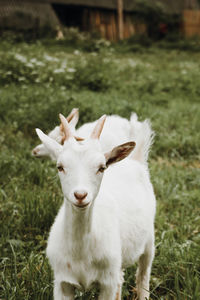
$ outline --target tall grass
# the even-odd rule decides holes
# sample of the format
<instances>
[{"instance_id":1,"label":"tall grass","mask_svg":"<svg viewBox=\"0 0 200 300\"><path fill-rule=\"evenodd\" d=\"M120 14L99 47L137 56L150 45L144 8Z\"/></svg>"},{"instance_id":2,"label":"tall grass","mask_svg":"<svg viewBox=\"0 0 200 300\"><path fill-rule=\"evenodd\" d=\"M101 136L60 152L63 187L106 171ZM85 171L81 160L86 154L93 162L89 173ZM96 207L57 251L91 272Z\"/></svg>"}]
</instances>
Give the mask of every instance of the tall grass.
<instances>
[{"instance_id":1,"label":"tall grass","mask_svg":"<svg viewBox=\"0 0 200 300\"><path fill-rule=\"evenodd\" d=\"M93 120L104 114L118 114L129 119L131 111L135 111L141 119L150 118L157 136L151 152L150 165L151 176L157 198L156 235L156 254L151 275L151 299L200 299L199 271L200 232L199 206L200 202L199 182L200 134L199 128L200 112L200 81L199 76L200 54L173 50L161 50L153 48L139 52L122 52L110 47L90 53L49 42L49 43L25 44L16 44L0 43L0 138L1 144L0 171L0 248L1 258L0 299L52 299L52 274L45 254L46 242L51 225L62 202L62 195L54 164L47 160L35 160L30 153L32 148L39 142L33 128L38 127L47 132L58 123L58 113L68 114L73 107L80 107L80 124ZM126 271L123 293L123 299L129 299L135 286L134 267ZM97 294L93 291L83 295L77 292L77 299L95 299Z\"/></svg>"}]
</instances>

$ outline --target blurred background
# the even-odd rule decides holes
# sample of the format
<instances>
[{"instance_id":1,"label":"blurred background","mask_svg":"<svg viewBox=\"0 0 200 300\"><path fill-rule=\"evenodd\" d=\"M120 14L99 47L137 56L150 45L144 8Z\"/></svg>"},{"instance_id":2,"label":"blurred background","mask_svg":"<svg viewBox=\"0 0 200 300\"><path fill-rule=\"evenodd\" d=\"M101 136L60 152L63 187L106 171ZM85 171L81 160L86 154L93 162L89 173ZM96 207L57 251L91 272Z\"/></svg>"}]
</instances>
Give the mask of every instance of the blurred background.
<instances>
[{"instance_id":1,"label":"blurred background","mask_svg":"<svg viewBox=\"0 0 200 300\"><path fill-rule=\"evenodd\" d=\"M200 5L198 0L176 0L178 1L164 0L103 0L45 0L0 0L0 21L1 31L13 30L29 35L29 39L39 37L46 35L48 31L57 31L57 37L62 39L64 27L74 27L81 31L97 33L100 37L105 38L110 41L115 41L129 38L133 35L144 34L150 38L158 39L164 37L168 34L176 34L181 33L185 37L200 36L199 21Z\"/></svg>"},{"instance_id":2,"label":"blurred background","mask_svg":"<svg viewBox=\"0 0 200 300\"><path fill-rule=\"evenodd\" d=\"M47 159L35 159L30 153L39 142L35 132L36 126L47 133L59 124L58 112L67 116L74 107L78 107L80 114L78 127L87 122L96 120L103 114L116 114L129 120L131 112L136 112L140 121L149 118L157 135L150 154L149 166L157 200L156 231L156 253L151 276L151 299L166 300L200 299L200 187L199 183L200 167L200 2L196 0L79 0L0 0L0 141L1 145L0 166L0 272L0 299L35 299L52 299L52 286L53 276L45 254L48 233L62 201L62 194L54 163ZM126 271L123 289L123 299L128 300L135 294L135 267ZM94 290L85 294L77 292L76 299L97 299L98 291Z\"/></svg>"}]
</instances>

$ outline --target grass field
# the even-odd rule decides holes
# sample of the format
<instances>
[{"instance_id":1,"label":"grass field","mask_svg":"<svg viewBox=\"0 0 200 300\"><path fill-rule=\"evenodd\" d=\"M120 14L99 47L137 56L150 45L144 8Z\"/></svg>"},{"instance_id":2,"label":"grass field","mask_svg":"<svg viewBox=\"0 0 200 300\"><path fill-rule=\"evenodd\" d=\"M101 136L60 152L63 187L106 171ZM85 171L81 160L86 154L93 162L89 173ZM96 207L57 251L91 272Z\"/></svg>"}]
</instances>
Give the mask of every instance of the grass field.
<instances>
[{"instance_id":1,"label":"grass field","mask_svg":"<svg viewBox=\"0 0 200 300\"><path fill-rule=\"evenodd\" d=\"M62 195L55 166L50 160L37 160L30 156L32 148L40 143L33 128L38 127L47 132L58 123L58 113L68 114L73 107L80 107L80 120L79 125L97 118L103 114L118 114L129 119L131 111L135 111L141 120L147 118L151 119L156 135L149 162L151 176L157 198L156 233L156 253L151 275L151 299L167 300L171 299L200 300L200 186L199 182L200 176L200 53L159 49L154 47L135 52L122 51L111 46L100 47L94 52L85 51L53 41L38 42L34 44L15 44L1 41L0 46L0 137L1 145L0 168L0 249L1 257L0 300L52 299L52 273L45 255L46 241L50 227L62 202ZM135 284L135 268L130 268L126 273L122 299L129 299ZM84 295L77 294L77 299L95 299L95 291Z\"/></svg>"}]
</instances>

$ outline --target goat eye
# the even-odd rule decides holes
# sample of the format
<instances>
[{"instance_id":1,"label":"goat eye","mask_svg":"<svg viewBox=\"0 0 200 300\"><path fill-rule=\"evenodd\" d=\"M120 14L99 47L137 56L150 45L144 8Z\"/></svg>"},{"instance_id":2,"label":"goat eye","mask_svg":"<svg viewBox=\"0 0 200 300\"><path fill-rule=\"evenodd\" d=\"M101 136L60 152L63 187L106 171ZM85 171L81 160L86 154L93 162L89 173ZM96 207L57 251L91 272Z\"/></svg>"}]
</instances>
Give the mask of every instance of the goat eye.
<instances>
[{"instance_id":1,"label":"goat eye","mask_svg":"<svg viewBox=\"0 0 200 300\"><path fill-rule=\"evenodd\" d=\"M106 168L105 166L100 166L98 170L98 172L99 172L103 173Z\"/></svg>"},{"instance_id":2,"label":"goat eye","mask_svg":"<svg viewBox=\"0 0 200 300\"><path fill-rule=\"evenodd\" d=\"M57 168L59 172L63 172L64 170L65 169L61 166L57 166Z\"/></svg>"}]
</instances>

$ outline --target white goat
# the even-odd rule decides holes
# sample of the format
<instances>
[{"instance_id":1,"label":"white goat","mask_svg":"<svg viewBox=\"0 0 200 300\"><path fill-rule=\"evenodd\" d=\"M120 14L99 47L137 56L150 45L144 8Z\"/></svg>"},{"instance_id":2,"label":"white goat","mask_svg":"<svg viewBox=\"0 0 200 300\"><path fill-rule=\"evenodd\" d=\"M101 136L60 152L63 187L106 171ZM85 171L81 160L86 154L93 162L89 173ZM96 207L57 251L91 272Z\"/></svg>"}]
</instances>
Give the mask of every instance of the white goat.
<instances>
[{"instance_id":1,"label":"white goat","mask_svg":"<svg viewBox=\"0 0 200 300\"><path fill-rule=\"evenodd\" d=\"M154 231L155 197L146 165L132 159L123 159L128 156L135 146L134 142L125 143L104 154L98 139L101 133L105 119L104 116L98 121L89 139L79 143L75 140L66 120L61 114L60 118L64 128L66 141L62 146L38 129L36 130L39 137L46 147L57 159L57 166L64 196L64 202L51 229L48 241L47 255L54 272L54 300L74 300L74 288L88 290L94 282L99 284L100 289L99 300L121 300L121 288L123 280L122 270L132 265L138 260L138 268L136 277L137 291L139 300L149 299L149 283L151 266L154 255Z\"/></svg>"}]
</instances>

